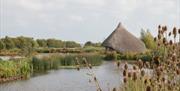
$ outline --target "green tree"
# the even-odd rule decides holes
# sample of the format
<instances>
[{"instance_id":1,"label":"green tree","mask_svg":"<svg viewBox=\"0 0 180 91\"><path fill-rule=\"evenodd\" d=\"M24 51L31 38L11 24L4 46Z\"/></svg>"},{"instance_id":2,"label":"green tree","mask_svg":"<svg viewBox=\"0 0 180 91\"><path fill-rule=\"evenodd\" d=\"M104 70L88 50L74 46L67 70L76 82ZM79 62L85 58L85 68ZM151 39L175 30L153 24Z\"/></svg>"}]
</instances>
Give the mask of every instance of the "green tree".
<instances>
[{"instance_id":1,"label":"green tree","mask_svg":"<svg viewBox=\"0 0 180 91\"><path fill-rule=\"evenodd\" d=\"M63 48L64 47L64 43L60 40L52 39L48 39L47 42L48 47L51 48Z\"/></svg>"},{"instance_id":2,"label":"green tree","mask_svg":"<svg viewBox=\"0 0 180 91\"><path fill-rule=\"evenodd\" d=\"M7 48L6 47L3 41L0 39L0 50Z\"/></svg>"},{"instance_id":3,"label":"green tree","mask_svg":"<svg viewBox=\"0 0 180 91\"><path fill-rule=\"evenodd\" d=\"M146 47L146 48L151 49L155 49L156 47L156 43L154 42L154 38L150 32L149 31L149 30L146 31L142 29L141 32L141 39L144 43Z\"/></svg>"},{"instance_id":4,"label":"green tree","mask_svg":"<svg viewBox=\"0 0 180 91\"><path fill-rule=\"evenodd\" d=\"M47 47L47 41L44 39L38 39L36 40L40 48L41 47Z\"/></svg>"},{"instance_id":5,"label":"green tree","mask_svg":"<svg viewBox=\"0 0 180 91\"><path fill-rule=\"evenodd\" d=\"M73 41L65 41L64 43L66 48L70 48L81 47L81 45Z\"/></svg>"},{"instance_id":6,"label":"green tree","mask_svg":"<svg viewBox=\"0 0 180 91\"><path fill-rule=\"evenodd\" d=\"M13 39L7 36L4 38L4 42L5 44L7 49L11 49L15 48L15 43L14 45Z\"/></svg>"},{"instance_id":7,"label":"green tree","mask_svg":"<svg viewBox=\"0 0 180 91\"><path fill-rule=\"evenodd\" d=\"M94 43L90 41L87 41L84 46L86 47L87 46L100 47L101 47L101 43Z\"/></svg>"},{"instance_id":8,"label":"green tree","mask_svg":"<svg viewBox=\"0 0 180 91\"><path fill-rule=\"evenodd\" d=\"M16 38L15 37L14 42L17 48L21 49L22 54L26 56L28 56L32 54L34 50L34 48L37 48L38 47L38 43L35 41L34 40L34 39L30 37L25 37L21 36Z\"/></svg>"}]
</instances>

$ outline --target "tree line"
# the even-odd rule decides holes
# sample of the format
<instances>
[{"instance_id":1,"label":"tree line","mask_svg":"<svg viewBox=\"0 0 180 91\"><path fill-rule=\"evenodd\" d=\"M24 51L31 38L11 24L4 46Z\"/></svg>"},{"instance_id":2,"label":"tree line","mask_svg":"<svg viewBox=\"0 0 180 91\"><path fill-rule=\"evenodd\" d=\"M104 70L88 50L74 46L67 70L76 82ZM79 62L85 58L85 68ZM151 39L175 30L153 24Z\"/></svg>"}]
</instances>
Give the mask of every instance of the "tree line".
<instances>
[{"instance_id":1,"label":"tree line","mask_svg":"<svg viewBox=\"0 0 180 91\"><path fill-rule=\"evenodd\" d=\"M81 45L80 44L73 41L65 41L54 39L36 39L36 40L30 37L26 37L22 36L14 38L6 36L5 38L1 38L0 41L0 50L5 49L9 50L10 49L16 49L14 48L21 49L26 49L41 48L70 48L81 47Z\"/></svg>"}]
</instances>

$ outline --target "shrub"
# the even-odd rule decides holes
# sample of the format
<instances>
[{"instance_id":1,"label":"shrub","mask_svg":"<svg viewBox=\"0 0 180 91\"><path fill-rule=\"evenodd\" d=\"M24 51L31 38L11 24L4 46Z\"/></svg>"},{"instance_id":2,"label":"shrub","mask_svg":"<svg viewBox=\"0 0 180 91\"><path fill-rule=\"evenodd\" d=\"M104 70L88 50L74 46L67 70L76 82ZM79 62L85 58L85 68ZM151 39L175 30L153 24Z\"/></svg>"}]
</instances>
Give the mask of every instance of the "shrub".
<instances>
[{"instance_id":1,"label":"shrub","mask_svg":"<svg viewBox=\"0 0 180 91\"><path fill-rule=\"evenodd\" d=\"M107 60L117 60L117 54L114 50L113 52L107 52L104 59Z\"/></svg>"}]
</instances>

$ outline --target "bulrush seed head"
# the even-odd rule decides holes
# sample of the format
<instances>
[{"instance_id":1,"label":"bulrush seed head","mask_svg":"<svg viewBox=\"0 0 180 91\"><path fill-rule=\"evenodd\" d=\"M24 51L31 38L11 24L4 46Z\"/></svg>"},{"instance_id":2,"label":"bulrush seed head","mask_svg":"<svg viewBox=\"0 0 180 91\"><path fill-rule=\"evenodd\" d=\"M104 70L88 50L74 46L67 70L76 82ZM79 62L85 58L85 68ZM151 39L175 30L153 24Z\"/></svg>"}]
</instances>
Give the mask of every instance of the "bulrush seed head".
<instances>
[{"instance_id":1,"label":"bulrush seed head","mask_svg":"<svg viewBox=\"0 0 180 91\"><path fill-rule=\"evenodd\" d=\"M145 86L147 84L148 80L146 78L144 81Z\"/></svg>"},{"instance_id":2,"label":"bulrush seed head","mask_svg":"<svg viewBox=\"0 0 180 91\"><path fill-rule=\"evenodd\" d=\"M98 78L94 77L94 81L97 81L97 79Z\"/></svg>"},{"instance_id":3,"label":"bulrush seed head","mask_svg":"<svg viewBox=\"0 0 180 91\"><path fill-rule=\"evenodd\" d=\"M154 63L159 66L160 62L160 60L158 56L157 56L155 57L154 58Z\"/></svg>"},{"instance_id":4,"label":"bulrush seed head","mask_svg":"<svg viewBox=\"0 0 180 91\"><path fill-rule=\"evenodd\" d=\"M166 38L163 38L163 44L166 44Z\"/></svg>"},{"instance_id":5,"label":"bulrush seed head","mask_svg":"<svg viewBox=\"0 0 180 91\"><path fill-rule=\"evenodd\" d=\"M120 64L119 60L117 63L117 67L119 68Z\"/></svg>"},{"instance_id":6,"label":"bulrush seed head","mask_svg":"<svg viewBox=\"0 0 180 91\"><path fill-rule=\"evenodd\" d=\"M131 78L132 77L132 73L130 72L128 72L128 77Z\"/></svg>"},{"instance_id":7,"label":"bulrush seed head","mask_svg":"<svg viewBox=\"0 0 180 91\"><path fill-rule=\"evenodd\" d=\"M126 68L123 72L123 76L126 77L127 76L127 72Z\"/></svg>"},{"instance_id":8,"label":"bulrush seed head","mask_svg":"<svg viewBox=\"0 0 180 91\"><path fill-rule=\"evenodd\" d=\"M126 64L125 62L124 69L126 69L127 71L128 67L127 62Z\"/></svg>"},{"instance_id":9,"label":"bulrush seed head","mask_svg":"<svg viewBox=\"0 0 180 91\"><path fill-rule=\"evenodd\" d=\"M152 91L150 86L147 86L146 89L146 91Z\"/></svg>"},{"instance_id":10,"label":"bulrush seed head","mask_svg":"<svg viewBox=\"0 0 180 91\"><path fill-rule=\"evenodd\" d=\"M164 26L163 29L165 31L167 31L167 26Z\"/></svg>"},{"instance_id":11,"label":"bulrush seed head","mask_svg":"<svg viewBox=\"0 0 180 91\"><path fill-rule=\"evenodd\" d=\"M137 70L137 66L133 65L133 70Z\"/></svg>"},{"instance_id":12,"label":"bulrush seed head","mask_svg":"<svg viewBox=\"0 0 180 91\"><path fill-rule=\"evenodd\" d=\"M177 30L175 26L173 29L173 34L176 35L177 34Z\"/></svg>"},{"instance_id":13,"label":"bulrush seed head","mask_svg":"<svg viewBox=\"0 0 180 91\"><path fill-rule=\"evenodd\" d=\"M154 39L155 43L157 40L157 38L155 36Z\"/></svg>"},{"instance_id":14,"label":"bulrush seed head","mask_svg":"<svg viewBox=\"0 0 180 91\"><path fill-rule=\"evenodd\" d=\"M114 89L111 91L117 91L116 88L112 88Z\"/></svg>"},{"instance_id":15,"label":"bulrush seed head","mask_svg":"<svg viewBox=\"0 0 180 91\"><path fill-rule=\"evenodd\" d=\"M127 83L127 78L125 76L123 79L124 84L125 83Z\"/></svg>"},{"instance_id":16,"label":"bulrush seed head","mask_svg":"<svg viewBox=\"0 0 180 91\"><path fill-rule=\"evenodd\" d=\"M164 76L162 79L162 82L166 82L164 81L166 80Z\"/></svg>"},{"instance_id":17,"label":"bulrush seed head","mask_svg":"<svg viewBox=\"0 0 180 91\"><path fill-rule=\"evenodd\" d=\"M170 39L169 44L172 45L173 43L172 39L171 41Z\"/></svg>"},{"instance_id":18,"label":"bulrush seed head","mask_svg":"<svg viewBox=\"0 0 180 91\"><path fill-rule=\"evenodd\" d=\"M171 32L169 32L168 36L169 34L169 38L171 36Z\"/></svg>"},{"instance_id":19,"label":"bulrush seed head","mask_svg":"<svg viewBox=\"0 0 180 91\"><path fill-rule=\"evenodd\" d=\"M177 33L176 26L175 28L174 26L173 31L174 38L176 38Z\"/></svg>"},{"instance_id":20,"label":"bulrush seed head","mask_svg":"<svg viewBox=\"0 0 180 91\"><path fill-rule=\"evenodd\" d=\"M177 69L176 72L177 75L180 75L180 69Z\"/></svg>"},{"instance_id":21,"label":"bulrush seed head","mask_svg":"<svg viewBox=\"0 0 180 91\"><path fill-rule=\"evenodd\" d=\"M159 31L161 29L161 25L159 25L158 28Z\"/></svg>"},{"instance_id":22,"label":"bulrush seed head","mask_svg":"<svg viewBox=\"0 0 180 91\"><path fill-rule=\"evenodd\" d=\"M132 77L133 81L136 81L138 77L137 78L137 73L135 72L133 72L133 79Z\"/></svg>"},{"instance_id":23,"label":"bulrush seed head","mask_svg":"<svg viewBox=\"0 0 180 91\"><path fill-rule=\"evenodd\" d=\"M176 61L176 56L174 55L173 54L172 59L173 62Z\"/></svg>"}]
</instances>

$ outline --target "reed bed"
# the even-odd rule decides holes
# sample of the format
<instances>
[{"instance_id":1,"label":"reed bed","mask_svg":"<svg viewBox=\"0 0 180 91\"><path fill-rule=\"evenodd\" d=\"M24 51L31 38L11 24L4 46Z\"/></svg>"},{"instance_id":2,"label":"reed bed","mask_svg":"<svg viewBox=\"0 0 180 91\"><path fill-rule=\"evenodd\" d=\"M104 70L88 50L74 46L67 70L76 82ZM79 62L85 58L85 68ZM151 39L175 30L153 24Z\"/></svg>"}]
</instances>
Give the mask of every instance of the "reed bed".
<instances>
[{"instance_id":1,"label":"reed bed","mask_svg":"<svg viewBox=\"0 0 180 91\"><path fill-rule=\"evenodd\" d=\"M84 57L90 61L87 61L93 65L93 66L97 66L101 64L102 62L102 56L99 54L92 54L88 53L86 54L74 54L60 55L56 55L46 56L41 58L33 57L32 59L32 63L34 71L46 71L52 69L66 68L70 67L68 68L75 68L76 64L76 63L75 59L78 58L80 59L80 63L83 63L82 58Z\"/></svg>"},{"instance_id":2,"label":"reed bed","mask_svg":"<svg viewBox=\"0 0 180 91\"><path fill-rule=\"evenodd\" d=\"M14 80L18 79L22 78L20 79L25 79L29 78L31 74L32 68L30 64L30 59L26 58L26 59L11 60L5 61L0 61L0 82L5 82L9 80Z\"/></svg>"}]
</instances>

